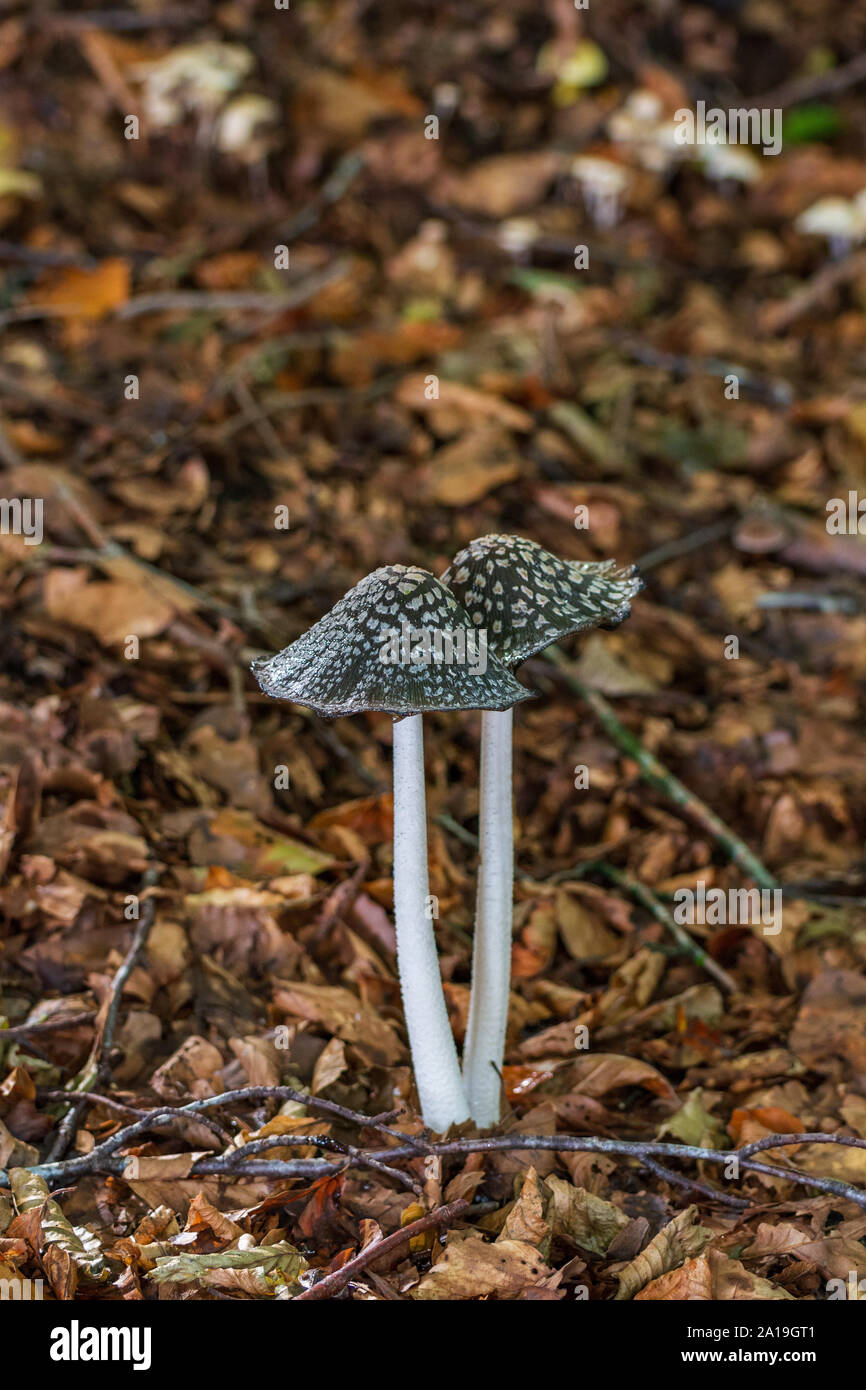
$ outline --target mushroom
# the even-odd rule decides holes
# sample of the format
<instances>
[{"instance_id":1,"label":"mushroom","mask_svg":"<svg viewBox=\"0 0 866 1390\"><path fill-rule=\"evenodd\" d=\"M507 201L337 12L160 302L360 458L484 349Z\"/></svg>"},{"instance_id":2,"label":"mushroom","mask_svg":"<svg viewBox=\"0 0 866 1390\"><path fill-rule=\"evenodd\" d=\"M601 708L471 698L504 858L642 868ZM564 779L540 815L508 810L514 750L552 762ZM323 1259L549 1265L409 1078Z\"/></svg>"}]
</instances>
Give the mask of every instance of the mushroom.
<instances>
[{"instance_id":1,"label":"mushroom","mask_svg":"<svg viewBox=\"0 0 866 1390\"><path fill-rule=\"evenodd\" d=\"M866 188L849 200L841 197L827 197L820 199L800 213L794 223L795 230L806 235L822 236L828 239L831 255L835 260L849 253L853 244L862 243L866 238Z\"/></svg>"},{"instance_id":2,"label":"mushroom","mask_svg":"<svg viewBox=\"0 0 866 1390\"><path fill-rule=\"evenodd\" d=\"M455 557L442 577L477 626L487 628L489 648L506 667L513 667L562 637L597 625L614 626L630 614L630 600L643 585L633 569L617 570L614 562L569 562L557 558L534 541L515 536L493 534L474 540ZM513 871L512 753L512 713L510 708L501 712L485 712L482 717L480 780L480 854L470 1007L463 1068L472 1118L483 1128L498 1122L500 1109L500 1081L507 1021L511 952Z\"/></svg>"},{"instance_id":3,"label":"mushroom","mask_svg":"<svg viewBox=\"0 0 866 1390\"><path fill-rule=\"evenodd\" d=\"M323 716L338 717L371 710L393 714L394 840L394 904L399 978L417 1088L424 1122L439 1133L468 1118L469 1109L443 992L429 900L422 719L424 712L475 709L502 711L531 695L487 649L486 640L449 591L432 574L413 566L392 565L375 570L352 588L317 624L280 653L252 664L261 689L272 697L307 705Z\"/></svg>"},{"instance_id":4,"label":"mushroom","mask_svg":"<svg viewBox=\"0 0 866 1390\"><path fill-rule=\"evenodd\" d=\"M570 168L571 176L578 181L585 205L595 226L602 230L611 230L620 219L624 202L631 180L631 174L627 168L611 159L598 155L580 155L573 160Z\"/></svg>"}]
</instances>

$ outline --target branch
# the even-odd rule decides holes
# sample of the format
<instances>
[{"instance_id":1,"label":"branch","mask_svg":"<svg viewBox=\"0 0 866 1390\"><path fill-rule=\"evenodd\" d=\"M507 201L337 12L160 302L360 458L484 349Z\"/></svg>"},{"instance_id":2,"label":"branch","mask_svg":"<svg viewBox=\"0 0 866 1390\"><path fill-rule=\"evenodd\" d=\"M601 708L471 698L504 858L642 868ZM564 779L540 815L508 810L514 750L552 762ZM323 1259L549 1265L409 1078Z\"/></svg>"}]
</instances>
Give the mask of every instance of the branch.
<instances>
[{"instance_id":1,"label":"branch","mask_svg":"<svg viewBox=\"0 0 866 1390\"><path fill-rule=\"evenodd\" d=\"M373 1241L353 1259L349 1261L339 1269L327 1275L295 1298L294 1301L327 1299L339 1293L351 1280L354 1276L369 1265L393 1253L415 1237L434 1227L441 1229L469 1208L470 1204L466 1199L459 1199L453 1203L441 1207L404 1227L386 1238Z\"/></svg>"},{"instance_id":2,"label":"branch","mask_svg":"<svg viewBox=\"0 0 866 1390\"><path fill-rule=\"evenodd\" d=\"M334 1176L351 1167L375 1168L409 1187L414 1183L393 1166L396 1160L424 1157L441 1157L505 1151L601 1152L634 1159L647 1166L646 1159L679 1159L725 1166L734 1160L740 1170L779 1178L833 1194L866 1209L866 1194L849 1183L759 1161L755 1155L764 1151L810 1143L833 1143L866 1150L866 1140L835 1134L815 1133L771 1134L739 1150L719 1150L653 1141L632 1141L568 1135L504 1135L429 1143L385 1128L382 1117L366 1117L284 1087L255 1087L156 1111L117 1132L89 1153L68 1160L34 1165L27 1170L42 1177L50 1184L63 1184L89 1173L123 1175L128 1160L116 1152L149 1129L194 1117L214 1128L213 1123L199 1117L202 1109L236 1100L277 1096L339 1111L398 1140L397 1146L375 1152L341 1145L329 1136L278 1135L251 1141L241 1148L194 1161L187 1176L194 1177L214 1174L282 1179ZM338 1162L325 1159L259 1160L256 1155L273 1147L303 1147L342 1148ZM0 1170L0 1186L9 1186L8 1172Z\"/></svg>"},{"instance_id":3,"label":"branch","mask_svg":"<svg viewBox=\"0 0 866 1390\"><path fill-rule=\"evenodd\" d=\"M143 900L139 919L127 954L114 977L102 1028L98 1026L89 1058L82 1069L69 1085L68 1090L72 1093L85 1093L94 1089L105 1076L107 1069L107 1060L113 1045L123 989L147 942L155 917L155 903L149 895ZM82 1103L79 1099L69 1107L58 1128L48 1155L48 1162L61 1158L68 1145L82 1109ZM159 870L151 867L143 875L140 897L157 882Z\"/></svg>"}]
</instances>

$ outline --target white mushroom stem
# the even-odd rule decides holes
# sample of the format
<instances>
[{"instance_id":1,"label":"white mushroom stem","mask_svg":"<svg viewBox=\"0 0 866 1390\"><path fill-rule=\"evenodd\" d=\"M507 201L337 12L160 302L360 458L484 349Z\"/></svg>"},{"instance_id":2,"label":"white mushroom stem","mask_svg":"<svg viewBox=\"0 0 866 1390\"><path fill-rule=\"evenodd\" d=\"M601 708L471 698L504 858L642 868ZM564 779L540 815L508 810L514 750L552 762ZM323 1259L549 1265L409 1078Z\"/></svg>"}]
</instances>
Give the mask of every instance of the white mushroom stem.
<instances>
[{"instance_id":1,"label":"white mushroom stem","mask_svg":"<svg viewBox=\"0 0 866 1390\"><path fill-rule=\"evenodd\" d=\"M425 1123L436 1132L443 1132L451 1124L467 1120L469 1108L443 992L429 893L422 716L413 715L394 722L393 740L394 806L394 901L399 979L417 1089Z\"/></svg>"},{"instance_id":2,"label":"white mushroom stem","mask_svg":"<svg viewBox=\"0 0 866 1390\"><path fill-rule=\"evenodd\" d=\"M481 1127L491 1127L500 1119L501 1073L504 1055L511 967L513 875L512 764L512 709L501 712L484 711L482 718L480 772L480 854L469 1017L463 1068L472 1119Z\"/></svg>"}]
</instances>

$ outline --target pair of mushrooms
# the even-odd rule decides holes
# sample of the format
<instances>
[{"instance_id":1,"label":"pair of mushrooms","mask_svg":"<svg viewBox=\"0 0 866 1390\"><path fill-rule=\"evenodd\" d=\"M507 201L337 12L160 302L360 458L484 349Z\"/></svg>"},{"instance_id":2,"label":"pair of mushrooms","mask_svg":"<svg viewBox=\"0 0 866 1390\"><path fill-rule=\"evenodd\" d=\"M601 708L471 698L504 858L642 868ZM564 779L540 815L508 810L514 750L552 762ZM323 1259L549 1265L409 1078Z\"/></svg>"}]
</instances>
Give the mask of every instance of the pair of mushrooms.
<instances>
[{"instance_id":1,"label":"pair of mushrooms","mask_svg":"<svg viewBox=\"0 0 866 1390\"><path fill-rule=\"evenodd\" d=\"M418 566L385 566L366 576L303 636L275 656L252 663L258 683L267 695L311 707L320 715L335 717L376 710L393 714L394 842L394 902L399 978L416 1084L424 1122L438 1133L471 1117L481 1128L495 1125L500 1115L501 1076L509 999L513 889L512 708L534 695L513 678L511 669L565 635L599 625L614 626L630 613L630 600L642 585L633 570L617 571L614 562L563 562L529 539L492 534L475 540L457 555L440 580ZM429 895L422 718L424 712L481 709L480 851L469 1019L461 1072L442 987Z\"/></svg>"}]
</instances>

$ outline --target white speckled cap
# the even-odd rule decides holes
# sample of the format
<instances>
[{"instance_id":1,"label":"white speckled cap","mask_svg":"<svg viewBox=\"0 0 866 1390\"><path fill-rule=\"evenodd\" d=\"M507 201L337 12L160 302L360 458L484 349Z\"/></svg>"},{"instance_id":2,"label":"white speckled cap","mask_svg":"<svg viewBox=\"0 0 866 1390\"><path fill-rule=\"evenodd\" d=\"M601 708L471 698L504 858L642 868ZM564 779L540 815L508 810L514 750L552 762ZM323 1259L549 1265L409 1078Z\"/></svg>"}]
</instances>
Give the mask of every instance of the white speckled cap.
<instances>
[{"instance_id":1,"label":"white speckled cap","mask_svg":"<svg viewBox=\"0 0 866 1390\"><path fill-rule=\"evenodd\" d=\"M489 650L507 667L516 665L563 637L596 626L615 626L630 614L630 600L644 586L634 567L617 571L615 561L569 562L558 558L533 541L519 536L492 534L473 540L454 559L442 578L476 625L487 629Z\"/></svg>"},{"instance_id":2,"label":"white speckled cap","mask_svg":"<svg viewBox=\"0 0 866 1390\"><path fill-rule=\"evenodd\" d=\"M262 690L271 697L309 706L323 716L338 717L366 711L383 711L399 716L424 712L469 709L503 710L533 696L490 651L491 639L479 645L481 624L472 622L453 595L441 582L422 568L397 565L381 567L361 580L316 624L281 653L254 662L252 668ZM406 642L404 634L414 632L419 640ZM420 653L420 659L406 659L412 650ZM424 633L437 640L420 641Z\"/></svg>"}]
</instances>

